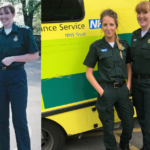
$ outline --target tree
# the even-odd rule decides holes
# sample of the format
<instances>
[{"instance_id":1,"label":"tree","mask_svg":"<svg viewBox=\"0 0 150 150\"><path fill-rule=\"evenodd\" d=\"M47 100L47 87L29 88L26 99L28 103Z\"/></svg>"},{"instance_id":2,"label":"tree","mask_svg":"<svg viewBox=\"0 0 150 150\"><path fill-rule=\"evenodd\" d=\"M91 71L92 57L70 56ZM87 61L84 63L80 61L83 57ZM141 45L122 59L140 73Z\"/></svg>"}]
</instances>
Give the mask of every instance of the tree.
<instances>
[{"instance_id":1,"label":"tree","mask_svg":"<svg viewBox=\"0 0 150 150\"><path fill-rule=\"evenodd\" d=\"M34 14L33 23L33 30L34 28L33 33L35 35L41 35L41 7L40 5Z\"/></svg>"},{"instance_id":2,"label":"tree","mask_svg":"<svg viewBox=\"0 0 150 150\"><path fill-rule=\"evenodd\" d=\"M33 0L27 0L29 1L25 0L20 0L22 4L22 8L24 19L25 24L31 27L32 31L33 29L33 23L32 25L33 21L33 17L34 13L38 8L41 4L41 1ZM40 17L39 19L41 19Z\"/></svg>"},{"instance_id":3,"label":"tree","mask_svg":"<svg viewBox=\"0 0 150 150\"><path fill-rule=\"evenodd\" d=\"M40 9L38 9L41 4L41 1L39 0L2 0L1 4L3 2L10 2L14 4L15 5L19 3L23 4L22 5L22 11L25 25L29 26L33 31L33 23L34 13L35 15L37 10L40 11ZM41 20L41 16L39 19ZM38 13L39 15L39 12ZM41 15L41 12L40 13Z\"/></svg>"}]
</instances>

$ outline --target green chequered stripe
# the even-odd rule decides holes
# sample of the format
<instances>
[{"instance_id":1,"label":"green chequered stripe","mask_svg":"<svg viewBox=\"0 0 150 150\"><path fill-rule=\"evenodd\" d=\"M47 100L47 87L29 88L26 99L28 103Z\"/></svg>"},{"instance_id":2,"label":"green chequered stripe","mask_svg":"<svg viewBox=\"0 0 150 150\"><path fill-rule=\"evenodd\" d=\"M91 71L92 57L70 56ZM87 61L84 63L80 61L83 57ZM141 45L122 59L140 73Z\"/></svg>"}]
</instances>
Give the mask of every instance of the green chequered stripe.
<instances>
[{"instance_id":1,"label":"green chequered stripe","mask_svg":"<svg viewBox=\"0 0 150 150\"><path fill-rule=\"evenodd\" d=\"M57 106L59 106L72 103L77 102L88 99L95 98L97 94L97 93L87 80L85 76L86 76L85 73L79 73L81 74L76 74L69 76L63 76L60 78L53 78L48 80L46 79L42 80L42 93L44 101L45 108L49 108ZM98 71L95 71L94 73L95 77L98 77Z\"/></svg>"}]
</instances>

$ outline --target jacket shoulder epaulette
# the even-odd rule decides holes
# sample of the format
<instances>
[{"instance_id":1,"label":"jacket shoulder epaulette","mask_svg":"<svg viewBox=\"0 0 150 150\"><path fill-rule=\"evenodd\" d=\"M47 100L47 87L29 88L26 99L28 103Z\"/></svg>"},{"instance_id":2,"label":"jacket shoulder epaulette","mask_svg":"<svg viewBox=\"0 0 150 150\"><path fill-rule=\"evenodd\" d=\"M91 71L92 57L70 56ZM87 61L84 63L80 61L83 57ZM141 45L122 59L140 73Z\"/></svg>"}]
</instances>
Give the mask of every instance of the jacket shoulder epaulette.
<instances>
[{"instance_id":1,"label":"jacket shoulder epaulette","mask_svg":"<svg viewBox=\"0 0 150 150\"><path fill-rule=\"evenodd\" d=\"M19 28L21 28L29 30L31 28L25 25L18 25Z\"/></svg>"},{"instance_id":2,"label":"jacket shoulder epaulette","mask_svg":"<svg viewBox=\"0 0 150 150\"><path fill-rule=\"evenodd\" d=\"M119 38L119 42L124 43L128 43L126 40L120 39Z\"/></svg>"},{"instance_id":3,"label":"jacket shoulder epaulette","mask_svg":"<svg viewBox=\"0 0 150 150\"><path fill-rule=\"evenodd\" d=\"M136 30L132 33L137 34L141 33L141 28L140 28Z\"/></svg>"},{"instance_id":4,"label":"jacket shoulder epaulette","mask_svg":"<svg viewBox=\"0 0 150 150\"><path fill-rule=\"evenodd\" d=\"M99 46L103 44L102 41L102 39L98 39L100 40L97 40L90 45L96 46Z\"/></svg>"}]
</instances>

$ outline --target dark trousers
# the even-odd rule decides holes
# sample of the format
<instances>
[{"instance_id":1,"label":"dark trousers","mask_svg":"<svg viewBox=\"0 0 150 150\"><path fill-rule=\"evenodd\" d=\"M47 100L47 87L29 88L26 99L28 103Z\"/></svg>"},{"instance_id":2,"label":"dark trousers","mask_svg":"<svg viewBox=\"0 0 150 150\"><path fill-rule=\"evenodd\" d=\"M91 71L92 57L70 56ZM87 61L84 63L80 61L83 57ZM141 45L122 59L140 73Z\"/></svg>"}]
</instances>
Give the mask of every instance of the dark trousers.
<instances>
[{"instance_id":1,"label":"dark trousers","mask_svg":"<svg viewBox=\"0 0 150 150\"><path fill-rule=\"evenodd\" d=\"M133 113L134 115L133 105L131 101L130 99L129 101L129 91L127 88L126 84L125 84L118 88L113 88L112 86L108 85L106 85L102 83L103 84L100 84L104 90L104 92L102 96L100 97L99 93L98 95L98 99L96 103L96 107L98 111L99 115L99 117L103 125L104 135L104 144L106 148L106 150L117 150L117 145L115 137L113 133L114 125L114 105L120 120L121 118L123 130L122 131L120 143L124 146L129 147L129 140L130 140L132 136L133 126Z\"/></svg>"},{"instance_id":2,"label":"dark trousers","mask_svg":"<svg viewBox=\"0 0 150 150\"><path fill-rule=\"evenodd\" d=\"M136 79L133 77L132 87L133 95L133 100L136 110L137 114L137 118L141 127L142 132L143 136L143 146L150 150L150 79Z\"/></svg>"},{"instance_id":3,"label":"dark trousers","mask_svg":"<svg viewBox=\"0 0 150 150\"><path fill-rule=\"evenodd\" d=\"M30 150L30 142L26 116L27 98L27 79L25 70L22 68L14 70L0 70L0 150L10 150L9 123L9 103L11 103L12 117L14 127L16 136L18 150Z\"/></svg>"}]
</instances>

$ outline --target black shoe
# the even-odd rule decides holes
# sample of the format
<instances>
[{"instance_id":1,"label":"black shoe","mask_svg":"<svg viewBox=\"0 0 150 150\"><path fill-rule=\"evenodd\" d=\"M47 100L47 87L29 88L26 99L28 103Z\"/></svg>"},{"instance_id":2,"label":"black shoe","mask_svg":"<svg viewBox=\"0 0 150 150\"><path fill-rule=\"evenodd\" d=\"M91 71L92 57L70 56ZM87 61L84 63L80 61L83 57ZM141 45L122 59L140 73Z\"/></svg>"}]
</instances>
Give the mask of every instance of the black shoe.
<instances>
[{"instance_id":1,"label":"black shoe","mask_svg":"<svg viewBox=\"0 0 150 150\"><path fill-rule=\"evenodd\" d=\"M148 150L144 147L139 150Z\"/></svg>"},{"instance_id":2,"label":"black shoe","mask_svg":"<svg viewBox=\"0 0 150 150\"><path fill-rule=\"evenodd\" d=\"M120 143L119 145L121 150L130 150L129 147L126 147L124 146Z\"/></svg>"}]
</instances>

